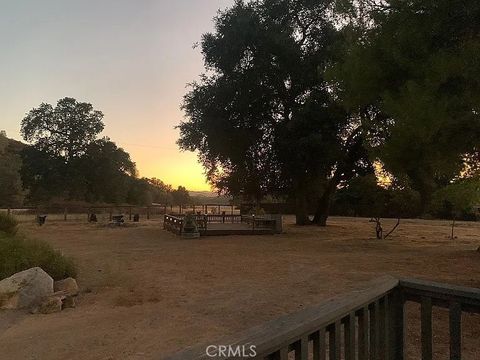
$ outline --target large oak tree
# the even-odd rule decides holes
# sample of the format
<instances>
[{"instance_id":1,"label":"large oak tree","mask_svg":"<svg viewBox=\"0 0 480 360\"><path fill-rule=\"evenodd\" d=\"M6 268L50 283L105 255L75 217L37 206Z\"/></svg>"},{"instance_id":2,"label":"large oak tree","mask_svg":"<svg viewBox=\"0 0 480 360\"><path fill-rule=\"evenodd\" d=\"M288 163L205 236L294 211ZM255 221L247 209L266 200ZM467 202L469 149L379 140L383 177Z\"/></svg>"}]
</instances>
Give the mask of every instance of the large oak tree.
<instances>
[{"instance_id":1,"label":"large oak tree","mask_svg":"<svg viewBox=\"0 0 480 360\"><path fill-rule=\"evenodd\" d=\"M331 17L334 1L284 0L266 0L248 2L237 1L233 7L219 14L215 21L215 32L203 35L201 46L207 71L185 97L184 108L187 118L180 126L181 136L178 143L183 150L198 151L210 182L221 191L234 195L249 196L257 201L267 194L287 196L295 200L297 224L309 223L309 205L313 205L315 210L314 222L320 225L326 224L331 198L338 185L361 171L372 169L364 146L367 142L362 113L349 113L339 103L335 84L325 78L326 69L338 60L338 43L342 41L342 35L334 26Z\"/></svg>"}]
</instances>

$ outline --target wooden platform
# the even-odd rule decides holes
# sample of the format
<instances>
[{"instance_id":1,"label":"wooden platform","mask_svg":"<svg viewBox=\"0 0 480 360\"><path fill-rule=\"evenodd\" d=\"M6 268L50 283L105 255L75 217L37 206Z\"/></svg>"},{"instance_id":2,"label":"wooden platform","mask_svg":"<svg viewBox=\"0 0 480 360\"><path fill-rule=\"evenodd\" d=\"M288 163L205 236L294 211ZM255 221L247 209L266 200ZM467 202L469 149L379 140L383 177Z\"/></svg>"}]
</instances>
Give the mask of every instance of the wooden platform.
<instances>
[{"instance_id":1,"label":"wooden platform","mask_svg":"<svg viewBox=\"0 0 480 360\"><path fill-rule=\"evenodd\" d=\"M209 223L206 231L202 229L200 232L202 236L214 236L237 235L263 235L274 234L274 230L270 228L263 228L261 227L253 229L252 226L244 223Z\"/></svg>"}]
</instances>

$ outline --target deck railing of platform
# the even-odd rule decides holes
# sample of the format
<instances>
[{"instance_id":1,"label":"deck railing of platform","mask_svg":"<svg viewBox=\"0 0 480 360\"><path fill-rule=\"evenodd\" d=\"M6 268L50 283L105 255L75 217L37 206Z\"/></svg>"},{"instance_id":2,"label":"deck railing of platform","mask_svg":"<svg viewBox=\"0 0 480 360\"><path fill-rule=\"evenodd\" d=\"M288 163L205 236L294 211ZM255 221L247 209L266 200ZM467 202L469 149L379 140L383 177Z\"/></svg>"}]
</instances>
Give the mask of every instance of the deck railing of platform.
<instances>
[{"instance_id":1,"label":"deck railing of platform","mask_svg":"<svg viewBox=\"0 0 480 360\"><path fill-rule=\"evenodd\" d=\"M232 341L226 340L211 343L230 345L231 350L255 345L255 359L270 360L306 360L310 359L317 360L404 360L406 315L405 310L405 301L421 302L422 340L422 360L432 359L432 306L447 307L450 311L450 359L461 359L461 311L480 313L480 290L416 280L399 280L392 277L383 277L374 281L365 290L355 291L347 295L334 298L323 303L300 312L282 317L248 331ZM168 358L170 360L202 360L213 359L206 353L207 345L196 347ZM221 360L248 359L244 356L228 355L213 357Z\"/></svg>"},{"instance_id":2,"label":"deck railing of platform","mask_svg":"<svg viewBox=\"0 0 480 360\"><path fill-rule=\"evenodd\" d=\"M240 214L197 214L196 217L197 222L206 220L209 223L241 223L242 217Z\"/></svg>"},{"instance_id":3,"label":"deck railing of platform","mask_svg":"<svg viewBox=\"0 0 480 360\"><path fill-rule=\"evenodd\" d=\"M274 230L276 227L276 219L273 219L266 216L243 215L242 215L242 219L241 222L252 226L253 229L260 228L266 228Z\"/></svg>"},{"instance_id":4,"label":"deck railing of platform","mask_svg":"<svg viewBox=\"0 0 480 360\"><path fill-rule=\"evenodd\" d=\"M163 228L167 230L175 233L180 235L182 233L183 221L183 217L178 217L170 215L164 214L164 219Z\"/></svg>"}]
</instances>

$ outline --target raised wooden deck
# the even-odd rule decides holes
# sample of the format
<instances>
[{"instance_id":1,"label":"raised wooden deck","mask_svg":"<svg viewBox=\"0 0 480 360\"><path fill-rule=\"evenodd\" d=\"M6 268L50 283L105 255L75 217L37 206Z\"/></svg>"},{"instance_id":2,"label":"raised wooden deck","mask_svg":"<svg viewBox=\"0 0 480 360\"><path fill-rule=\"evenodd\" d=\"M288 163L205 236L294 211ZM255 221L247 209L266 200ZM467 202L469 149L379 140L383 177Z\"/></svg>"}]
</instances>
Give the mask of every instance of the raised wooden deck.
<instances>
[{"instance_id":1,"label":"raised wooden deck","mask_svg":"<svg viewBox=\"0 0 480 360\"><path fill-rule=\"evenodd\" d=\"M279 232L276 225L280 220L263 217L246 216L236 215L210 215L196 215L196 219L199 231L202 236L246 235L263 235L274 234ZM163 228L178 235L182 235L183 223L184 219L183 215L166 215L164 217L164 221Z\"/></svg>"},{"instance_id":2,"label":"raised wooden deck","mask_svg":"<svg viewBox=\"0 0 480 360\"><path fill-rule=\"evenodd\" d=\"M258 235L273 234L276 232L271 228L266 228L260 227L253 229L251 224L239 223L209 223L206 230L200 230L201 235L208 236L238 235Z\"/></svg>"}]
</instances>

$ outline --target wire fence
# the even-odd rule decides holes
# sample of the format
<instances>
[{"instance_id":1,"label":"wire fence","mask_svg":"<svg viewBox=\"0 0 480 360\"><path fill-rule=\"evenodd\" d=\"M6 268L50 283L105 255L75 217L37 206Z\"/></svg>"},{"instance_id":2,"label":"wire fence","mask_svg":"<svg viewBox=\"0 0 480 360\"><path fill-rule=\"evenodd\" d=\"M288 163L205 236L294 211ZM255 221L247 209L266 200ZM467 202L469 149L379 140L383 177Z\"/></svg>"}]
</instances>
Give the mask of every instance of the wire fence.
<instances>
[{"instance_id":1,"label":"wire fence","mask_svg":"<svg viewBox=\"0 0 480 360\"><path fill-rule=\"evenodd\" d=\"M184 206L174 205L134 206L113 206L57 207L42 206L36 207L0 208L0 213L7 213L11 215L19 222L36 222L39 216L47 216L47 221L82 222L87 222L91 219L91 215L94 214L98 222L110 222L115 216L122 215L126 221L135 219L136 215L141 220L163 220L164 214L183 214L187 213L206 214L221 214L223 213L233 215L240 214L240 209L232 205L214 204L206 205L188 205Z\"/></svg>"}]
</instances>

